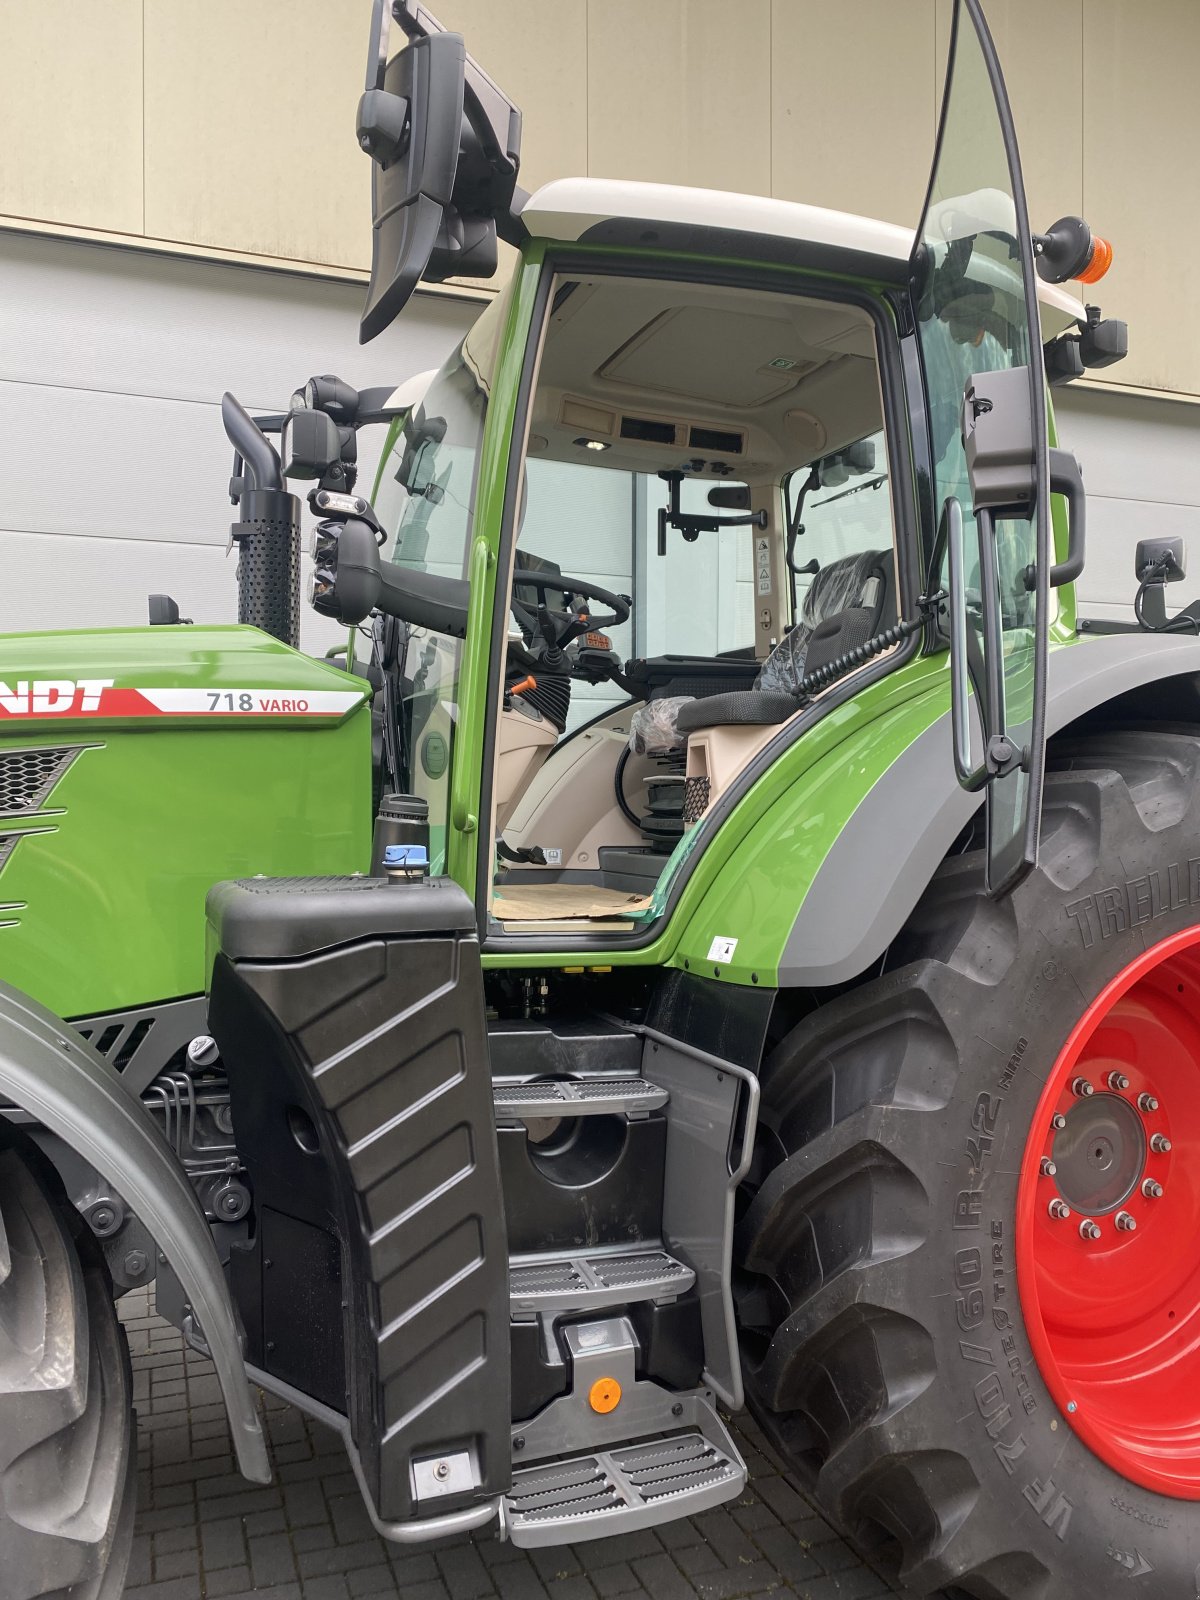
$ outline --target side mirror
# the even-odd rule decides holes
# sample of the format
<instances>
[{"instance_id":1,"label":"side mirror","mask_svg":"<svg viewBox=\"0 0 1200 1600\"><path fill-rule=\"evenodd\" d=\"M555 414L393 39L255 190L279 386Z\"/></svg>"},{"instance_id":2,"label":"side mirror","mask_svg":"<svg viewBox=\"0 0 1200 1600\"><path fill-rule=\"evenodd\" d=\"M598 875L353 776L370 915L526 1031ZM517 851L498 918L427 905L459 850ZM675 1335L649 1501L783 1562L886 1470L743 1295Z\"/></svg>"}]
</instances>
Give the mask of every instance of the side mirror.
<instances>
[{"instance_id":1,"label":"side mirror","mask_svg":"<svg viewBox=\"0 0 1200 1600\"><path fill-rule=\"evenodd\" d=\"M1140 540L1136 545L1134 568L1138 582L1164 584L1183 580L1186 575L1186 546L1182 536Z\"/></svg>"}]
</instances>

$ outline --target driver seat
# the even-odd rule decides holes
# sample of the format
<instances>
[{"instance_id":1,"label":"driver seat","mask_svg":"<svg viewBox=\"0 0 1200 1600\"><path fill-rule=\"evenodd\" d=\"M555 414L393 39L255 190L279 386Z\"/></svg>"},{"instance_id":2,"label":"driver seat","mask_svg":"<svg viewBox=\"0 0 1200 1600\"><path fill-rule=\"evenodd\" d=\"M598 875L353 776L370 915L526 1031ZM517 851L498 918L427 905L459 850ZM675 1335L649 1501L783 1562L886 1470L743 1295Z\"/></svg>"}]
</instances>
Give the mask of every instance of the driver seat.
<instances>
[{"instance_id":1,"label":"driver seat","mask_svg":"<svg viewBox=\"0 0 1200 1600\"><path fill-rule=\"evenodd\" d=\"M817 571L805 595L800 619L768 656L749 690L700 697L678 696L650 700L634 714L628 741L633 754L663 757L683 751L689 733L713 726L768 726L781 723L796 712L804 674L866 641L895 621L895 595L891 549L869 551L836 559Z\"/></svg>"}]
</instances>

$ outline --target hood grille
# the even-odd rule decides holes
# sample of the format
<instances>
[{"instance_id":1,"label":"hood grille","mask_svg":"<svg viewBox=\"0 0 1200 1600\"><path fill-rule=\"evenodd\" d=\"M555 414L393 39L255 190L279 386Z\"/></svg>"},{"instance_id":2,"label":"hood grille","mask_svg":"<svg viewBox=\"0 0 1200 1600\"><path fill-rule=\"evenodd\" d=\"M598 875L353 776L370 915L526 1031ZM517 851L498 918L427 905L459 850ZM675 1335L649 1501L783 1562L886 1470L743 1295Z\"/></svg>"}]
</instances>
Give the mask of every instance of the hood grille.
<instances>
[{"instance_id":1,"label":"hood grille","mask_svg":"<svg viewBox=\"0 0 1200 1600\"><path fill-rule=\"evenodd\" d=\"M21 816L41 810L51 792L79 751L78 747L11 750L0 755L0 816Z\"/></svg>"}]
</instances>

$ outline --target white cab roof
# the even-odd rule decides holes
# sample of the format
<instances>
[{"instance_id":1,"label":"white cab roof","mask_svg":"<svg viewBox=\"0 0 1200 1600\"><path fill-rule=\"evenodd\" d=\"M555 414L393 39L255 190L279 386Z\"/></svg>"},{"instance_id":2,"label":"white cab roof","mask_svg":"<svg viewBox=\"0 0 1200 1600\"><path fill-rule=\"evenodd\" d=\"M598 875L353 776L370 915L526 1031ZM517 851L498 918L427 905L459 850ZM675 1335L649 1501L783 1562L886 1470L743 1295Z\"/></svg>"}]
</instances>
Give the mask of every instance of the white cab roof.
<instances>
[{"instance_id":1,"label":"white cab roof","mask_svg":"<svg viewBox=\"0 0 1200 1600\"><path fill-rule=\"evenodd\" d=\"M830 267L840 258L845 269L866 275L869 257L875 261L880 278L898 281L912 249L914 231L891 223L796 202L733 192L634 181L593 178L556 179L535 192L522 210L521 219L533 237L568 242L618 242L608 224L622 224L619 242L652 244L658 241L643 236L659 223L671 231L661 242L669 248L685 229L707 229L796 245L796 264L804 254L813 261L828 255ZM1081 302L1064 287L1039 282L1039 297L1044 307L1060 314L1047 318L1046 333L1055 333L1081 316ZM775 260L786 260L786 252L771 255ZM643 223L640 235L630 224Z\"/></svg>"}]
</instances>

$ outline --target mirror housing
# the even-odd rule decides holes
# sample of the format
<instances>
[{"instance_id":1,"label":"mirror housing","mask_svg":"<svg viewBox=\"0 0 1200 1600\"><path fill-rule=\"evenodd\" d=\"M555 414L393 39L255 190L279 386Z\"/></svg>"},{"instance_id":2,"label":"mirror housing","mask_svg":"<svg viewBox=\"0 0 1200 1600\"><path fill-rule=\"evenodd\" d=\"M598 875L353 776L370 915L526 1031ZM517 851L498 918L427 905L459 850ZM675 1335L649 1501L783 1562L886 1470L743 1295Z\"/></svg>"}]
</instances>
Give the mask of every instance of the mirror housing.
<instances>
[{"instance_id":1,"label":"mirror housing","mask_svg":"<svg viewBox=\"0 0 1200 1600\"><path fill-rule=\"evenodd\" d=\"M343 440L336 424L325 411L302 409L288 413L281 427L281 451L284 475L290 479L319 480L341 459Z\"/></svg>"},{"instance_id":2,"label":"mirror housing","mask_svg":"<svg viewBox=\"0 0 1200 1600\"><path fill-rule=\"evenodd\" d=\"M525 196L517 187L522 121L520 111L467 53L461 35L446 32L418 0L374 0L366 85L358 110L357 142L373 159L373 260L367 300L360 326L361 343L380 333L401 310L422 278L436 282L450 275L490 278L497 269L497 236L516 244L525 234L518 215ZM388 38L393 14L410 41L389 63Z\"/></svg>"},{"instance_id":3,"label":"mirror housing","mask_svg":"<svg viewBox=\"0 0 1200 1600\"><path fill-rule=\"evenodd\" d=\"M1034 499L1037 466L1030 413L1031 398L1030 373L1025 365L975 374L967 383L963 397L962 434L975 511L1027 515Z\"/></svg>"}]
</instances>

